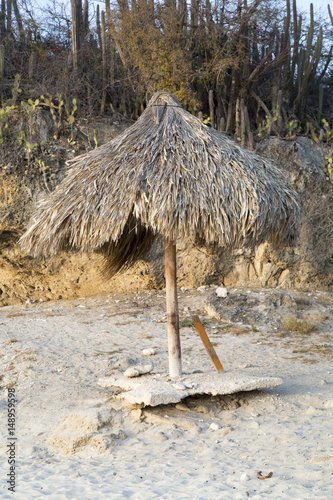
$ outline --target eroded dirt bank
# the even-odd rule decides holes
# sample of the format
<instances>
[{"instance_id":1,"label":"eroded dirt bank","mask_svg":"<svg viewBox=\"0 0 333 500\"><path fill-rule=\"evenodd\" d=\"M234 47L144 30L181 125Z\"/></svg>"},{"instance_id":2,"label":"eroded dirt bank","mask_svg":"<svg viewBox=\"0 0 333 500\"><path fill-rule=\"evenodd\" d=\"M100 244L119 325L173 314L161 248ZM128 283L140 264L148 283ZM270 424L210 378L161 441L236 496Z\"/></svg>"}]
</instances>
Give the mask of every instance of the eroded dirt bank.
<instances>
[{"instance_id":1,"label":"eroded dirt bank","mask_svg":"<svg viewBox=\"0 0 333 500\"><path fill-rule=\"evenodd\" d=\"M223 284L227 286L256 286L294 288L314 290L333 290L333 225L332 221L333 205L332 185L327 181L325 169L328 160L324 157L332 154L328 147L320 147L308 138L299 138L294 141L286 141L273 138L257 144L257 151L279 166L300 194L303 204L303 216L300 222L300 237L296 247L275 251L266 243L253 250L245 248L232 252L221 249L202 247L198 248L188 247L185 241L178 242L178 287L185 286L194 288L204 284ZM105 292L160 288L164 286L164 259L162 241L157 239L152 250L130 270L109 280L104 279L102 258L97 255L62 254L47 261L38 262L22 254L16 242L39 201L61 181L66 172L65 161L73 157L73 151L55 145L42 158L51 165L47 173L33 173L21 178L14 174L3 173L0 179L0 306L29 301L40 301L93 295ZM113 127L106 139L110 139L118 131Z\"/></svg>"}]
</instances>

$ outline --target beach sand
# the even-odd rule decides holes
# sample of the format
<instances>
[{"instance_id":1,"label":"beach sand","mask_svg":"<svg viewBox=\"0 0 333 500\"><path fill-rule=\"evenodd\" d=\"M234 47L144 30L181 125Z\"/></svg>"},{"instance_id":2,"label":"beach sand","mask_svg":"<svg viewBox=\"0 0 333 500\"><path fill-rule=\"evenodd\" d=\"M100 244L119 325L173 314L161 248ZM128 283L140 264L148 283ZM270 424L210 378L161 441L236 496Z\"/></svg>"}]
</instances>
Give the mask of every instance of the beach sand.
<instances>
[{"instance_id":1,"label":"beach sand","mask_svg":"<svg viewBox=\"0 0 333 500\"><path fill-rule=\"evenodd\" d=\"M207 316L205 305L214 288L179 291L181 314L186 306L206 320L205 327L226 371L240 370L250 375L281 377L283 384L275 389L237 393L226 396L192 396L177 404L141 408L124 406L118 388L103 388L97 384L100 378L124 372L129 366L153 362L155 373L167 374L168 365L164 291L145 291L72 300L9 306L0 309L1 363L1 439L0 498L5 499L37 499L47 497L51 499L246 499L333 499L333 295L328 293L297 294L294 315L318 322L317 330L307 333L287 332L281 327L280 318L293 312L274 307L270 316L260 300L256 306L257 324L236 321L228 323ZM211 373L214 369L195 330L188 325L181 328L183 369L188 372L199 371ZM8 388L15 389L16 405L15 440L15 495L8 491L7 475L9 471L7 409ZM243 294L264 298L273 291L265 290L242 290ZM141 353L145 349L154 349L156 353L148 358Z\"/></svg>"}]
</instances>

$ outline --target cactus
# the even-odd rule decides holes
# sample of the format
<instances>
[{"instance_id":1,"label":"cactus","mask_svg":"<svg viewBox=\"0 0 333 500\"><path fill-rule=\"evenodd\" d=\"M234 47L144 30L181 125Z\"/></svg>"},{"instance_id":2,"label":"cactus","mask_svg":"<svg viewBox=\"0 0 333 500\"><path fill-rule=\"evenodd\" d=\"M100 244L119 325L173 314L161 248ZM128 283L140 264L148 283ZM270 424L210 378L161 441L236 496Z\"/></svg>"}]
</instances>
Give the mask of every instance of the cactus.
<instances>
[{"instance_id":1,"label":"cactus","mask_svg":"<svg viewBox=\"0 0 333 500\"><path fill-rule=\"evenodd\" d=\"M240 132L241 146L244 147L245 147L246 143L246 133L245 114L245 110L244 99L241 99L240 106L240 118L241 116L240 125Z\"/></svg>"},{"instance_id":2,"label":"cactus","mask_svg":"<svg viewBox=\"0 0 333 500\"><path fill-rule=\"evenodd\" d=\"M37 53L33 52L30 54L29 61L29 70L28 75L30 80L33 80L35 71L36 63L36 54Z\"/></svg>"},{"instance_id":3,"label":"cactus","mask_svg":"<svg viewBox=\"0 0 333 500\"><path fill-rule=\"evenodd\" d=\"M89 32L89 7L88 0L85 0L84 4L83 15L83 28L84 36L86 36Z\"/></svg>"},{"instance_id":4,"label":"cactus","mask_svg":"<svg viewBox=\"0 0 333 500\"><path fill-rule=\"evenodd\" d=\"M101 103L100 114L103 115L105 106L106 98L107 72L107 68L106 45L106 32L105 13L103 10L101 13L101 26L102 48L102 79L103 83L102 96Z\"/></svg>"},{"instance_id":5,"label":"cactus","mask_svg":"<svg viewBox=\"0 0 333 500\"><path fill-rule=\"evenodd\" d=\"M319 102L318 111L317 122L319 126L321 122L322 111L323 101L323 87L321 84L319 87Z\"/></svg>"},{"instance_id":6,"label":"cactus","mask_svg":"<svg viewBox=\"0 0 333 500\"><path fill-rule=\"evenodd\" d=\"M276 116L278 135L281 136L282 132L283 125L282 112L282 90L280 89L277 94L276 105L275 116Z\"/></svg>"},{"instance_id":7,"label":"cactus","mask_svg":"<svg viewBox=\"0 0 333 500\"><path fill-rule=\"evenodd\" d=\"M0 45L0 94L1 104L3 100L3 89L4 77L5 57L5 49L4 45Z\"/></svg>"},{"instance_id":8,"label":"cactus","mask_svg":"<svg viewBox=\"0 0 333 500\"><path fill-rule=\"evenodd\" d=\"M5 59L5 49L4 45L0 45L0 76L1 82L3 82L4 76L4 69L5 63L4 65Z\"/></svg>"},{"instance_id":9,"label":"cactus","mask_svg":"<svg viewBox=\"0 0 333 500\"><path fill-rule=\"evenodd\" d=\"M212 128L215 128L215 123L214 106L213 91L211 88L209 91L209 100L210 118L210 123Z\"/></svg>"},{"instance_id":10,"label":"cactus","mask_svg":"<svg viewBox=\"0 0 333 500\"><path fill-rule=\"evenodd\" d=\"M299 83L299 91L294 104L294 108L301 114L301 109L302 103L307 92L309 82L314 76L320 59L322 46L322 40L323 36L322 27L320 27L318 36L313 55L311 60L307 60L308 50L305 54L304 67L304 74Z\"/></svg>"},{"instance_id":11,"label":"cactus","mask_svg":"<svg viewBox=\"0 0 333 500\"><path fill-rule=\"evenodd\" d=\"M100 9L99 4L97 4L96 11L96 25L97 33L99 44L100 49L102 49L102 39L101 30L100 13Z\"/></svg>"},{"instance_id":12,"label":"cactus","mask_svg":"<svg viewBox=\"0 0 333 500\"><path fill-rule=\"evenodd\" d=\"M78 30L79 28L77 22L77 4L76 0L71 0L71 5L72 27L72 61L74 70L76 71L78 66Z\"/></svg>"}]
</instances>

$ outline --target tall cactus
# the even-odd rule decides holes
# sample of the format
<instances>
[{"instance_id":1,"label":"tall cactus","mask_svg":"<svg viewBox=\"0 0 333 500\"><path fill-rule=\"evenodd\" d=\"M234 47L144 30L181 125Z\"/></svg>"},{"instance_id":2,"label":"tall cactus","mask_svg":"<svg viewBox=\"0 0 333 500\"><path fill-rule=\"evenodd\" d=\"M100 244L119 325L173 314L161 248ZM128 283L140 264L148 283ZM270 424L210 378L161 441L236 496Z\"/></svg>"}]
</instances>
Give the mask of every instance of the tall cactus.
<instances>
[{"instance_id":1,"label":"tall cactus","mask_svg":"<svg viewBox=\"0 0 333 500\"><path fill-rule=\"evenodd\" d=\"M102 78L103 86L101 103L100 114L102 115L104 111L106 98L107 72L107 68L106 45L106 30L105 13L106 12L102 11L101 16L101 26L102 48Z\"/></svg>"},{"instance_id":2,"label":"tall cactus","mask_svg":"<svg viewBox=\"0 0 333 500\"><path fill-rule=\"evenodd\" d=\"M77 1L75 0L71 0L71 6L72 28L72 55L73 67L76 72L78 65L78 47L79 39L78 32L79 28L77 24Z\"/></svg>"},{"instance_id":3,"label":"tall cactus","mask_svg":"<svg viewBox=\"0 0 333 500\"><path fill-rule=\"evenodd\" d=\"M3 90L4 76L5 58L5 49L4 45L0 45L0 93L1 103L3 100Z\"/></svg>"},{"instance_id":4,"label":"tall cactus","mask_svg":"<svg viewBox=\"0 0 333 500\"><path fill-rule=\"evenodd\" d=\"M101 29L100 12L100 8L99 4L97 4L96 11L96 25L98 40L100 49L102 49L102 40Z\"/></svg>"},{"instance_id":5,"label":"tall cactus","mask_svg":"<svg viewBox=\"0 0 333 500\"><path fill-rule=\"evenodd\" d=\"M72 51L73 67L75 71L78 69L78 54L83 42L84 34L84 16L82 8L82 0L71 0L71 6L72 28ZM85 8L88 13L88 2L89 1L85 0Z\"/></svg>"},{"instance_id":6,"label":"tall cactus","mask_svg":"<svg viewBox=\"0 0 333 500\"><path fill-rule=\"evenodd\" d=\"M295 100L294 109L300 114L302 114L301 111L302 104L308 90L308 85L311 79L314 75L316 71L321 55L323 35L322 27L320 27L318 36L315 47L314 52L310 59L310 53L308 50L308 45L305 54L303 50L302 54L303 64L303 69L301 65L299 68L304 70L299 73L299 89L298 94ZM309 37L313 36L310 29L309 31Z\"/></svg>"},{"instance_id":7,"label":"tall cactus","mask_svg":"<svg viewBox=\"0 0 333 500\"><path fill-rule=\"evenodd\" d=\"M293 51L291 67L289 87L292 88L294 84L295 80L295 74L296 66L298 62L299 54L299 45L302 27L302 15L298 16L297 11L296 0L293 0L293 36L294 40L293 47Z\"/></svg>"}]
</instances>

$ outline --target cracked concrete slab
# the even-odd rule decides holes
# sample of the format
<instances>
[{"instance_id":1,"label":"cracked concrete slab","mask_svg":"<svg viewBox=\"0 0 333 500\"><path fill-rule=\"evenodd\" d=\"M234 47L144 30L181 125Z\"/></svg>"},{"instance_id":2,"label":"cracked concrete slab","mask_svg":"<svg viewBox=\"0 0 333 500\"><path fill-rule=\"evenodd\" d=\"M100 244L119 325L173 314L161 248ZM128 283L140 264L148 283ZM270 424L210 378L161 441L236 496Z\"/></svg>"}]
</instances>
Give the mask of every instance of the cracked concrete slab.
<instances>
[{"instance_id":1,"label":"cracked concrete slab","mask_svg":"<svg viewBox=\"0 0 333 500\"><path fill-rule=\"evenodd\" d=\"M147 406L155 406L173 403L177 403L189 396L206 394L213 395L222 395L231 394L243 391L248 391L266 389L271 389L281 385L283 379L270 377L258 377L247 374L243 372L230 371L221 373L186 373L175 379L170 379L168 375L154 374L150 374L135 378L126 378L122 374L106 377L99 379L98 384L102 387L118 387L124 390L119 396L125 404Z\"/></svg>"}]
</instances>

